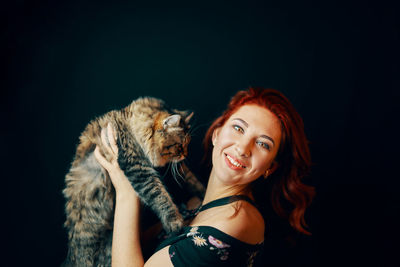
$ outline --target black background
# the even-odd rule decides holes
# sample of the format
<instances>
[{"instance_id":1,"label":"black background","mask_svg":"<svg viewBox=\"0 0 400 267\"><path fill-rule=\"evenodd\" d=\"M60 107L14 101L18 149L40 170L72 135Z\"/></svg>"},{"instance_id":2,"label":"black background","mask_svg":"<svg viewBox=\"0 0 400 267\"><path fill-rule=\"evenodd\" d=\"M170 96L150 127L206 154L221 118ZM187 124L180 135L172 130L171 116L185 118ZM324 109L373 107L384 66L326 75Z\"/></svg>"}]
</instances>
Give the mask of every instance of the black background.
<instances>
[{"instance_id":1,"label":"black background","mask_svg":"<svg viewBox=\"0 0 400 267\"><path fill-rule=\"evenodd\" d=\"M1 60L4 64L1 95L2 128L1 132L2 220L3 262L5 266L58 266L66 255L66 233L62 226L65 218L63 197L64 177L74 154L79 135L89 120L110 110L124 107L137 97L147 95L162 98L173 107L195 110L197 130L191 145L189 161L195 171L200 171L201 140L209 124L225 107L231 96L238 90L256 86L278 89L287 95L303 117L314 163L313 171L308 181L317 188L317 196L306 217L313 233L311 237L297 237L295 246L281 235L271 234L273 238L263 264L274 266L331 266L397 266L399 210L397 162L398 158L398 136L396 132L399 82L399 27L398 10L388 3L363 2L343 5L278 7L260 3L241 5L214 5L207 7L155 6L142 7L129 1L116 1L112 3L80 1L15 1L2 7Z\"/></svg>"}]
</instances>

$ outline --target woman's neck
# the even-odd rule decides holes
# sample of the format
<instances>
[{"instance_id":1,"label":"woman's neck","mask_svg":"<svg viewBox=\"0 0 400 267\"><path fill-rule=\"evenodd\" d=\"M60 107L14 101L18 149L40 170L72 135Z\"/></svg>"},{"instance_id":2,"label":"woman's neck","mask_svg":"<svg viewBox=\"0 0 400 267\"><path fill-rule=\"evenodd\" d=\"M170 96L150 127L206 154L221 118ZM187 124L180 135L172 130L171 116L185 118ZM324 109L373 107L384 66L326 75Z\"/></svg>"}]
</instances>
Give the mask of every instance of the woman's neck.
<instances>
[{"instance_id":1,"label":"woman's neck","mask_svg":"<svg viewBox=\"0 0 400 267\"><path fill-rule=\"evenodd\" d=\"M234 195L246 195L252 198L251 190L249 189L248 185L227 185L223 184L220 180L216 178L212 171L211 172L208 183L207 188L204 199L202 205L206 204L216 199Z\"/></svg>"}]
</instances>

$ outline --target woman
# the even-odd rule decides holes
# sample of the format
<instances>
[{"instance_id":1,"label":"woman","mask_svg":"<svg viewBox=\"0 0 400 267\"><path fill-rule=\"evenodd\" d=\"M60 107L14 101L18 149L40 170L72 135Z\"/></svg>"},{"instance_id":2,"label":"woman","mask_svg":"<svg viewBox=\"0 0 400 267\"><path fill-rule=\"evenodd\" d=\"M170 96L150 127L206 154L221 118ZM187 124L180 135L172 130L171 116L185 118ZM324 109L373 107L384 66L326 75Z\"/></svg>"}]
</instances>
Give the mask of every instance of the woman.
<instances>
[{"instance_id":1,"label":"woman","mask_svg":"<svg viewBox=\"0 0 400 267\"><path fill-rule=\"evenodd\" d=\"M212 165L205 196L201 207L192 221L177 235L168 239L159 246L159 250L153 254L145 264L141 249L139 233L139 214L140 202L132 187L117 163L118 149L113 138L110 138L109 152L115 157L108 163L96 148L95 154L98 161L109 173L116 192L116 202L112 250L112 266L241 266L251 265L264 240L265 225L262 213L263 204L268 198L265 183L270 179L274 185L271 194L272 205L278 214L283 214L282 199L289 201L293 207L289 217L290 224L298 231L309 234L305 227L304 216L305 208L309 205L314 194L314 189L301 183L300 179L307 174L310 164L310 156L304 132L302 120L289 101L276 90L251 88L246 91L240 91L232 98L226 111L210 127L204 140L206 151L206 158L211 160ZM108 127L108 137L114 136L111 127Z\"/></svg>"}]
</instances>

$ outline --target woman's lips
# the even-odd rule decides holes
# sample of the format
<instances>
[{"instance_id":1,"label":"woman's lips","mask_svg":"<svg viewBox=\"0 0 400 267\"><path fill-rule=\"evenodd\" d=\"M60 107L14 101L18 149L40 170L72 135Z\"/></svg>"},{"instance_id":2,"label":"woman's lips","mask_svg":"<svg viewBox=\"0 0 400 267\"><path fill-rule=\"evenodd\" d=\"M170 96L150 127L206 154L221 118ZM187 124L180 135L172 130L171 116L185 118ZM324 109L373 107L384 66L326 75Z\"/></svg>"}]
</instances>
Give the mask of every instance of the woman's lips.
<instances>
[{"instance_id":1,"label":"woman's lips","mask_svg":"<svg viewBox=\"0 0 400 267\"><path fill-rule=\"evenodd\" d=\"M233 169L234 170L241 170L247 167L241 162L232 156L228 154L225 154L225 161L229 168Z\"/></svg>"}]
</instances>

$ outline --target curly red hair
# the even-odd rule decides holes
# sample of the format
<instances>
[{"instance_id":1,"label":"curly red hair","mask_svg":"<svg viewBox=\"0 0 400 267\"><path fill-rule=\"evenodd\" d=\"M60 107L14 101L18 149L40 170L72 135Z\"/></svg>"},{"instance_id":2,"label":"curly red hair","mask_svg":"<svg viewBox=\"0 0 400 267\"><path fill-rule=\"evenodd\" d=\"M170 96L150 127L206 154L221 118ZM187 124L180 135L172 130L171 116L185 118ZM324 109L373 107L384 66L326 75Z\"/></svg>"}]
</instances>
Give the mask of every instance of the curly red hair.
<instances>
[{"instance_id":1,"label":"curly red hair","mask_svg":"<svg viewBox=\"0 0 400 267\"><path fill-rule=\"evenodd\" d=\"M310 204L315 194L314 187L301 183L302 178L309 174L311 163L311 158L307 140L304 131L304 127L302 119L291 103L283 94L278 91L273 89L250 88L247 90L237 92L232 98L223 114L214 121L206 133L203 143L205 151L204 161L211 166L212 136L215 129L221 127L237 109L244 105L251 104L255 104L265 108L272 112L280 121L282 134L280 147L275 160L278 164L278 168L274 172L267 180L272 180L271 203L274 210L277 214L283 217L288 217L290 225L296 230L305 234L311 234L305 228L307 225L304 219L305 210ZM266 195L265 186L259 186L265 179L259 179L252 185L252 191L256 201L258 204L264 200ZM288 215L283 203L282 197L292 204L291 212Z\"/></svg>"}]
</instances>

